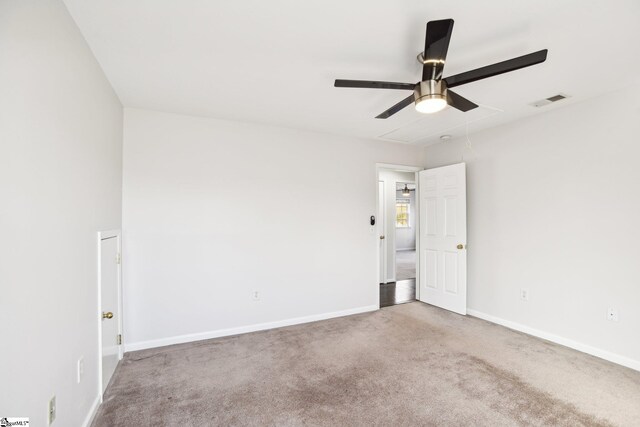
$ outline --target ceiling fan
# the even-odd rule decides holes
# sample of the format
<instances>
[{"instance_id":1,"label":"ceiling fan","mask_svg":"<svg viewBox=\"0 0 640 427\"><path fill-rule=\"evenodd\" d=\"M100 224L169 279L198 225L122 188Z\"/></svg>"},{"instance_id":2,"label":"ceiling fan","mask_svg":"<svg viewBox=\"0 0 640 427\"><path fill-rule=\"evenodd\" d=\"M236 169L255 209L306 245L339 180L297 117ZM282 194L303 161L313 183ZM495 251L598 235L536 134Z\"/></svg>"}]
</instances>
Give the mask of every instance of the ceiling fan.
<instances>
[{"instance_id":1,"label":"ceiling fan","mask_svg":"<svg viewBox=\"0 0 640 427\"><path fill-rule=\"evenodd\" d=\"M336 79L334 87L366 88L408 90L414 93L375 117L381 119L386 119L414 102L417 111L423 113L435 113L449 105L463 112L471 110L479 106L449 89L451 88L544 62L547 55L547 49L542 50L522 56L444 78L443 71L454 23L453 18L428 22L426 29L426 38L424 51L418 54L418 61L423 65L422 80L417 83L405 83Z\"/></svg>"},{"instance_id":2,"label":"ceiling fan","mask_svg":"<svg viewBox=\"0 0 640 427\"><path fill-rule=\"evenodd\" d=\"M415 189L409 189L407 184L405 183L404 187L401 191L403 192L401 193L404 197L408 197L411 195L411 191L415 191Z\"/></svg>"}]
</instances>

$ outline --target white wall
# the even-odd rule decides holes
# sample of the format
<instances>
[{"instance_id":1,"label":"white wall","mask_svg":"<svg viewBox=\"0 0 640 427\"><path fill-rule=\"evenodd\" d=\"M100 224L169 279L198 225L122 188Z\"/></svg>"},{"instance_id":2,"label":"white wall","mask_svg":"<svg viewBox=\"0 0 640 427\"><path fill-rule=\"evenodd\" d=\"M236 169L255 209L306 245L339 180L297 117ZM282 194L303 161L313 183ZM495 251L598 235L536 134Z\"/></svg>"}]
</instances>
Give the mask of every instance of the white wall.
<instances>
[{"instance_id":1,"label":"white wall","mask_svg":"<svg viewBox=\"0 0 640 427\"><path fill-rule=\"evenodd\" d=\"M396 205L395 207L397 193L396 188L396 183L407 183L415 181L415 173L389 169L380 169L378 176L378 180L384 182L385 205L385 241L383 245L386 255L384 258L387 267L386 272L386 279L383 283L394 282L396 277L396 248L399 248L398 243L398 236L395 224L396 212ZM402 239L400 243L406 243ZM414 239L414 248L415 246L415 237Z\"/></svg>"},{"instance_id":2,"label":"white wall","mask_svg":"<svg viewBox=\"0 0 640 427\"><path fill-rule=\"evenodd\" d=\"M428 147L425 152L425 161L430 168L466 160L468 193L468 305L470 309L624 357L640 366L640 205L640 86L625 91L558 109L527 119L472 135L472 152L459 140ZM605 320L608 307L619 309L620 322ZM525 302L518 299L521 288L529 289L530 300Z\"/></svg>"},{"instance_id":3,"label":"white wall","mask_svg":"<svg viewBox=\"0 0 640 427\"><path fill-rule=\"evenodd\" d=\"M378 308L378 296L376 251L379 237L369 223L370 216L376 214L376 162L411 164L420 159L421 149L411 146L353 139L289 129L131 109L125 109L123 227L124 242L125 320L125 338L128 350L250 329L260 324L325 315L329 313ZM260 291L260 301L252 301L253 290Z\"/></svg>"},{"instance_id":4,"label":"white wall","mask_svg":"<svg viewBox=\"0 0 640 427\"><path fill-rule=\"evenodd\" d=\"M0 299L0 339L3 349L0 355L0 416L28 416L33 426L46 426L47 403L54 393L57 397L57 418L53 426L82 426L98 396L97 281L96 231L120 227L121 209L122 107L61 1L3 0L0 4L0 221ZM76 385L76 362L81 355L85 361L85 378Z\"/></svg>"}]
</instances>

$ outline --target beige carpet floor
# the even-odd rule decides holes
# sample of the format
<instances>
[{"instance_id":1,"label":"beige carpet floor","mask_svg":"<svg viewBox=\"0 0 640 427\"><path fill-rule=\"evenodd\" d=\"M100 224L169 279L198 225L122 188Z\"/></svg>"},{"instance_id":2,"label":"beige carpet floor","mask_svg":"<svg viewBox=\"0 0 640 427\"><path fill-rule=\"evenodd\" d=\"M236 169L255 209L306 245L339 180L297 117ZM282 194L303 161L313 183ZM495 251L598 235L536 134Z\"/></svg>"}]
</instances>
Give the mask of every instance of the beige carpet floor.
<instances>
[{"instance_id":1,"label":"beige carpet floor","mask_svg":"<svg viewBox=\"0 0 640 427\"><path fill-rule=\"evenodd\" d=\"M461 316L416 302L385 308L375 312L266 331L136 352L127 353L110 384L93 426L431 426L584 426L601 425L640 426L640 373L585 354L470 317Z\"/></svg>"}]
</instances>

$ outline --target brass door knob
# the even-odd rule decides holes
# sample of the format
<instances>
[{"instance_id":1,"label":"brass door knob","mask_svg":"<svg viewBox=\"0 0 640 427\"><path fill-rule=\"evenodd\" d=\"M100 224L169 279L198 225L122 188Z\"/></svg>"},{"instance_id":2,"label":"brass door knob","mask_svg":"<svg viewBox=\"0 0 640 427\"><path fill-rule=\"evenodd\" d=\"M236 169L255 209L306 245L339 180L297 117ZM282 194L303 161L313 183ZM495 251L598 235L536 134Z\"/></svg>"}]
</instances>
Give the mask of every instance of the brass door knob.
<instances>
[{"instance_id":1,"label":"brass door knob","mask_svg":"<svg viewBox=\"0 0 640 427\"><path fill-rule=\"evenodd\" d=\"M462 250L460 249L464 249L464 245L462 244L458 244L457 247L457 249Z\"/></svg>"},{"instance_id":2,"label":"brass door knob","mask_svg":"<svg viewBox=\"0 0 640 427\"><path fill-rule=\"evenodd\" d=\"M386 236L382 235L380 236L380 240L382 240L386 238L384 237Z\"/></svg>"},{"instance_id":3,"label":"brass door knob","mask_svg":"<svg viewBox=\"0 0 640 427\"><path fill-rule=\"evenodd\" d=\"M105 319L109 319L113 318L113 313L111 312L103 312L102 314L102 318Z\"/></svg>"}]
</instances>

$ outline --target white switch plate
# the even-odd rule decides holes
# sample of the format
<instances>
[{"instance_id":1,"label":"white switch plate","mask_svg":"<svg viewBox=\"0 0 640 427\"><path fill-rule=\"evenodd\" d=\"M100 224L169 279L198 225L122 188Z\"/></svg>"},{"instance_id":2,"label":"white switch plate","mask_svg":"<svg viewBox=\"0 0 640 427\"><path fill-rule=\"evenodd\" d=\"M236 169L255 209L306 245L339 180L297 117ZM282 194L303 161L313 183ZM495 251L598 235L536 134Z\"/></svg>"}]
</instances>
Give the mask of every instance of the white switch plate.
<instances>
[{"instance_id":1,"label":"white switch plate","mask_svg":"<svg viewBox=\"0 0 640 427\"><path fill-rule=\"evenodd\" d=\"M607 315L607 320L612 321L618 322L619 320L618 310L614 308L608 308Z\"/></svg>"},{"instance_id":2,"label":"white switch plate","mask_svg":"<svg viewBox=\"0 0 640 427\"><path fill-rule=\"evenodd\" d=\"M525 301L529 301L529 291L530 290L522 288L524 289L521 289L520 296L521 300Z\"/></svg>"},{"instance_id":3,"label":"white switch plate","mask_svg":"<svg viewBox=\"0 0 640 427\"><path fill-rule=\"evenodd\" d=\"M84 375L84 359L82 355L78 360L77 363L77 381L78 385L82 380Z\"/></svg>"},{"instance_id":4,"label":"white switch plate","mask_svg":"<svg viewBox=\"0 0 640 427\"><path fill-rule=\"evenodd\" d=\"M255 290L252 293L252 300L255 301L259 301L260 299L260 295L259 291Z\"/></svg>"},{"instance_id":5,"label":"white switch plate","mask_svg":"<svg viewBox=\"0 0 640 427\"><path fill-rule=\"evenodd\" d=\"M48 425L50 425L55 421L56 415L56 399L55 395L50 399L48 407Z\"/></svg>"}]
</instances>

